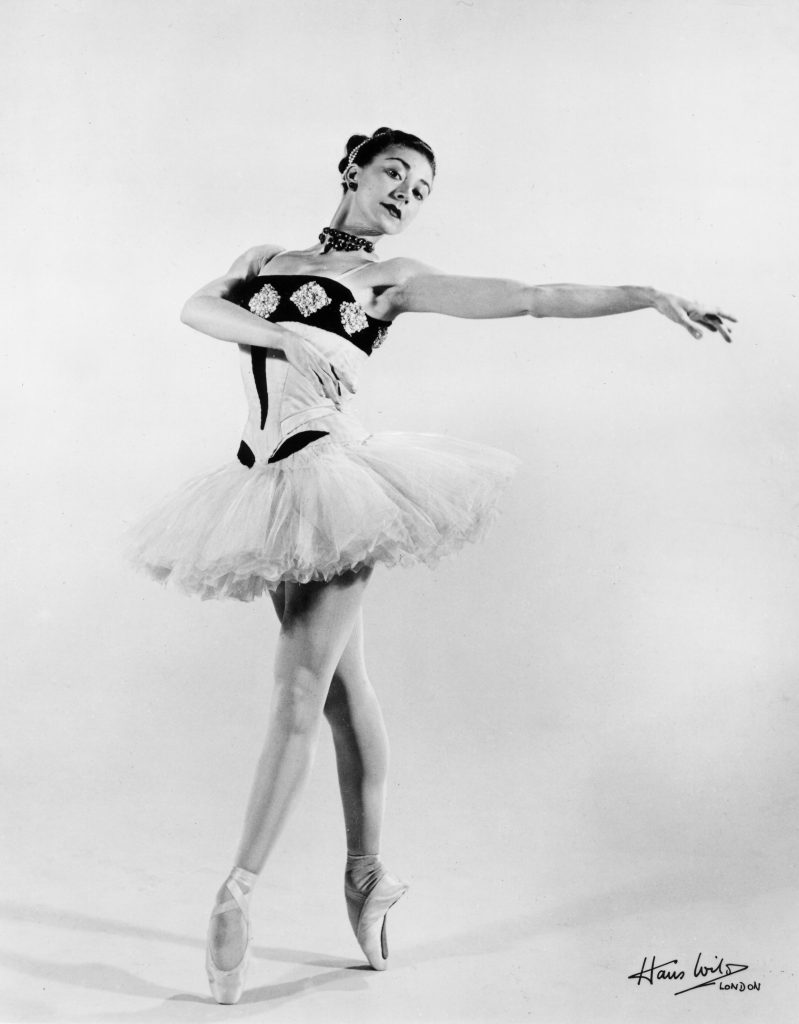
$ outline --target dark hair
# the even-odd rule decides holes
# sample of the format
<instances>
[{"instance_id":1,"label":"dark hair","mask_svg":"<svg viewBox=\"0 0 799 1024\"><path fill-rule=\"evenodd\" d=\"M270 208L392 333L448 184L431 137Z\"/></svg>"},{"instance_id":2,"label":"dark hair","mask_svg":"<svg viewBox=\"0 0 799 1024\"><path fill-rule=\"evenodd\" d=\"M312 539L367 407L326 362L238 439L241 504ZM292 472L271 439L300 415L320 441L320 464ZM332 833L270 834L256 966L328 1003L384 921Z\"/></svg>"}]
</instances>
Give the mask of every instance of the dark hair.
<instances>
[{"instance_id":1,"label":"dark hair","mask_svg":"<svg viewBox=\"0 0 799 1024\"><path fill-rule=\"evenodd\" d=\"M359 147L353 164L360 167L366 166L377 156L391 146L400 145L414 150L429 160L434 176L436 172L435 156L432 149L426 142L414 135L395 129L380 127L371 136L361 135L354 135L349 138L346 147L346 156L339 162L338 169L342 174L348 165L350 156L355 148ZM347 191L347 182L342 182L343 190Z\"/></svg>"}]
</instances>

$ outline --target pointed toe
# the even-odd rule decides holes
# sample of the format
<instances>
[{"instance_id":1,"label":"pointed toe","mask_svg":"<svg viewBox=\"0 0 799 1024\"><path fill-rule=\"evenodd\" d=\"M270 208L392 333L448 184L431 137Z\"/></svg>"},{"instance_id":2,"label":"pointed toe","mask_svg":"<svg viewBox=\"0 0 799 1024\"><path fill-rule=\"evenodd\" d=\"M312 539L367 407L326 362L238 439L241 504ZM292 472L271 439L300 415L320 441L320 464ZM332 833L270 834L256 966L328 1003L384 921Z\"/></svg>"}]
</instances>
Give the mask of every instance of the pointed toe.
<instances>
[{"instance_id":1,"label":"pointed toe","mask_svg":"<svg viewBox=\"0 0 799 1024\"><path fill-rule=\"evenodd\" d=\"M350 922L359 945L373 969L380 971L386 970L388 964L387 915L392 906L408 891L408 884L386 872L365 896L347 885L345 892Z\"/></svg>"},{"instance_id":2,"label":"pointed toe","mask_svg":"<svg viewBox=\"0 0 799 1024\"><path fill-rule=\"evenodd\" d=\"M216 1002L225 1005L237 1004L243 993L249 961L252 938L246 894L236 880L235 873L225 883L233 898L217 904L212 912L208 930L205 964L210 991ZM215 916L237 908L243 916L246 930L245 947L239 963L230 969L222 969L215 962L213 956L213 921Z\"/></svg>"},{"instance_id":3,"label":"pointed toe","mask_svg":"<svg viewBox=\"0 0 799 1024\"><path fill-rule=\"evenodd\" d=\"M214 964L209 948L206 955L206 970L211 993L215 1001L220 1004L229 1005L238 1003L244 990L249 957L249 943L241 962L234 968L230 970L222 970Z\"/></svg>"}]
</instances>

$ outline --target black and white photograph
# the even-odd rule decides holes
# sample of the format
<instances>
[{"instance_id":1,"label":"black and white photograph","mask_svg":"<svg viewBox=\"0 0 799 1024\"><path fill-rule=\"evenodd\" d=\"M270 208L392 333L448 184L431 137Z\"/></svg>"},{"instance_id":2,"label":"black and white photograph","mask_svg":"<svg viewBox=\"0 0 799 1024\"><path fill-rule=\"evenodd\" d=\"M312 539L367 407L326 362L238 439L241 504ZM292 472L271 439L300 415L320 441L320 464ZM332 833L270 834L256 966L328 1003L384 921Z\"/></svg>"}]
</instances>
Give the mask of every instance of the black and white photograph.
<instances>
[{"instance_id":1,"label":"black and white photograph","mask_svg":"<svg viewBox=\"0 0 799 1024\"><path fill-rule=\"evenodd\" d=\"M786 0L3 0L0 6L4 322L2 390L5 667L0 735L3 870L0 874L0 1022L367 1024L790 1024L799 1002L799 241L799 7Z\"/></svg>"}]
</instances>

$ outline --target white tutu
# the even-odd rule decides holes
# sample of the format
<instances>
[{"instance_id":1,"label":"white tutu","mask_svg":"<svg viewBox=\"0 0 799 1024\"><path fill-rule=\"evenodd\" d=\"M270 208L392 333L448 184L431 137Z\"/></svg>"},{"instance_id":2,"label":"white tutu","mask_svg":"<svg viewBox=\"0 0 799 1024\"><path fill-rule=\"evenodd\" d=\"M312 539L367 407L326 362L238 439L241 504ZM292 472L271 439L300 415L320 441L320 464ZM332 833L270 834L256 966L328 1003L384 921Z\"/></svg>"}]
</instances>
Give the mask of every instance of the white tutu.
<instances>
[{"instance_id":1,"label":"white tutu","mask_svg":"<svg viewBox=\"0 0 799 1024\"><path fill-rule=\"evenodd\" d=\"M348 570L374 565L434 565L440 558L481 537L496 516L498 499L520 463L515 457L492 447L437 435L382 431L351 442L325 437L274 464L258 462L249 469L236 461L187 482L127 531L124 542L130 563L155 579L204 598L250 600L286 581L328 580Z\"/></svg>"}]
</instances>

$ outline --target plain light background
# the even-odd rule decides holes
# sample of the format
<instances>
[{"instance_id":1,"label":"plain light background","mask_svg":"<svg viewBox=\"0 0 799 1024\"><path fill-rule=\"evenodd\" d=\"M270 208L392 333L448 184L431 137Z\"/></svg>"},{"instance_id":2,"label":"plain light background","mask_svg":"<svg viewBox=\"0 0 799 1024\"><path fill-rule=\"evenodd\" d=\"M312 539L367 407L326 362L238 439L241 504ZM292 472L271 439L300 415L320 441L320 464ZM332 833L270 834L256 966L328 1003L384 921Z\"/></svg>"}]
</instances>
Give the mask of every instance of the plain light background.
<instances>
[{"instance_id":1,"label":"plain light background","mask_svg":"<svg viewBox=\"0 0 799 1024\"><path fill-rule=\"evenodd\" d=\"M5 690L0 728L4 831L0 946L5 1020L214 1020L265 1013L275 1020L789 1021L795 1002L797 827L797 303L799 14L792 3L473 0L3 2L1 8L4 342L2 378ZM324 735L309 786L261 883L253 996L233 1010L208 1003L201 964L206 913L230 862L264 728L276 631L270 604L199 603L134 576L119 558L115 540L127 524L180 481L234 458L245 413L235 347L193 333L177 320L184 299L255 243L309 246L339 200L336 166L349 134L399 126L431 141L440 166L432 199L408 233L381 244L382 255L409 254L452 272L529 280L648 284L730 310L741 320L731 347L711 335L699 342L652 311L594 320L465 321L432 316L403 317L370 363L355 410L372 428L432 431L486 442L516 453L524 463L490 538L433 571L378 570L366 596L367 655L393 740L385 856L414 886L393 927L395 967L384 977L360 973L339 890L344 848L330 743ZM651 954L691 968L697 954L747 964L760 992L672 994L675 984L638 987L627 978Z\"/></svg>"}]
</instances>

